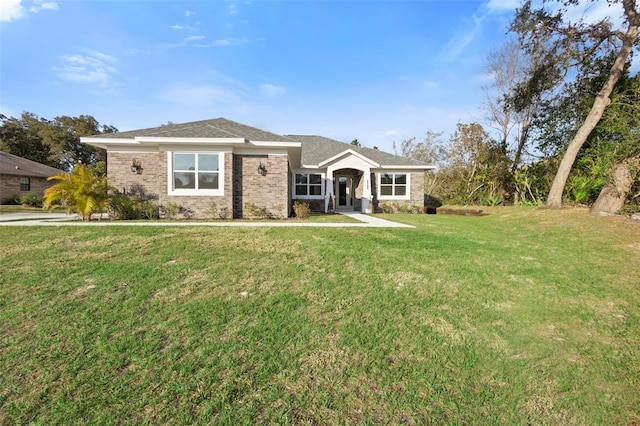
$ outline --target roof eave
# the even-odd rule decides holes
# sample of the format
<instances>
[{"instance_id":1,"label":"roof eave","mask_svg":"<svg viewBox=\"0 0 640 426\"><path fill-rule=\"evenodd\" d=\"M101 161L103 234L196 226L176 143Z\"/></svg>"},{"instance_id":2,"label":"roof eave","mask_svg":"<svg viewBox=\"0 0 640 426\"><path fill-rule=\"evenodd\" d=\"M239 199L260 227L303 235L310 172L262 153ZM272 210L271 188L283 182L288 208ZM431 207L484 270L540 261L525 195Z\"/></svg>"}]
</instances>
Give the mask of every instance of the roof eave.
<instances>
[{"instance_id":1,"label":"roof eave","mask_svg":"<svg viewBox=\"0 0 640 426\"><path fill-rule=\"evenodd\" d=\"M381 167L380 164L361 154L351 149L346 150L341 152L319 163L318 167L322 168L339 159L348 155L352 155L370 164L374 167Z\"/></svg>"},{"instance_id":2,"label":"roof eave","mask_svg":"<svg viewBox=\"0 0 640 426\"><path fill-rule=\"evenodd\" d=\"M436 169L436 166L430 165L382 165L378 168L385 169L402 169L421 170L429 170Z\"/></svg>"}]
</instances>

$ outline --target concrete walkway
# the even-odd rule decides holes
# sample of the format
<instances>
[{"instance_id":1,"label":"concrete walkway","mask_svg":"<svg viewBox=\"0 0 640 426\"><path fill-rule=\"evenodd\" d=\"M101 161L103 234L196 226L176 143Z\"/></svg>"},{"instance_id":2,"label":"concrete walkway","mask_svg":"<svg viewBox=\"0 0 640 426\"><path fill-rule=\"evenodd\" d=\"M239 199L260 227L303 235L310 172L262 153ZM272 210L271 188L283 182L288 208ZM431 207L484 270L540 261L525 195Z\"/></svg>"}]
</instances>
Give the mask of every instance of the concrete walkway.
<instances>
[{"instance_id":1,"label":"concrete walkway","mask_svg":"<svg viewBox=\"0 0 640 426\"><path fill-rule=\"evenodd\" d=\"M356 212L338 212L361 222L357 223L317 223L292 220L248 221L218 221L210 222L185 220L181 221L151 221L147 222L135 221L112 221L106 220L102 221L94 220L90 222L83 222L75 215L69 215L62 213L27 213L16 213L0 214L0 226L198 226L221 227L307 227L350 228L357 227L396 228L414 228L414 226L399 223Z\"/></svg>"}]
</instances>

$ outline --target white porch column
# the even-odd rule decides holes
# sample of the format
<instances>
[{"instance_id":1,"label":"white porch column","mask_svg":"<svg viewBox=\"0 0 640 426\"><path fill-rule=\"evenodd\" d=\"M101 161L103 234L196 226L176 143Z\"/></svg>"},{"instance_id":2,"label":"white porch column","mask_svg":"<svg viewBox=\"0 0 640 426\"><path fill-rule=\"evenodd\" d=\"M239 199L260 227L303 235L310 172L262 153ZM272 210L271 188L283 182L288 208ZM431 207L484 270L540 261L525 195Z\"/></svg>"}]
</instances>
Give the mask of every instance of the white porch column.
<instances>
[{"instance_id":1,"label":"white porch column","mask_svg":"<svg viewBox=\"0 0 640 426\"><path fill-rule=\"evenodd\" d=\"M372 213L372 202L371 173L370 168L366 168L363 170L364 178L363 190L362 199L362 213Z\"/></svg>"},{"instance_id":2,"label":"white porch column","mask_svg":"<svg viewBox=\"0 0 640 426\"><path fill-rule=\"evenodd\" d=\"M336 201L334 191L334 175L333 177L334 169L330 166L327 170L325 178L326 185L325 196L325 213L329 211L329 203L330 197L333 201L333 208L335 211L336 205Z\"/></svg>"}]
</instances>

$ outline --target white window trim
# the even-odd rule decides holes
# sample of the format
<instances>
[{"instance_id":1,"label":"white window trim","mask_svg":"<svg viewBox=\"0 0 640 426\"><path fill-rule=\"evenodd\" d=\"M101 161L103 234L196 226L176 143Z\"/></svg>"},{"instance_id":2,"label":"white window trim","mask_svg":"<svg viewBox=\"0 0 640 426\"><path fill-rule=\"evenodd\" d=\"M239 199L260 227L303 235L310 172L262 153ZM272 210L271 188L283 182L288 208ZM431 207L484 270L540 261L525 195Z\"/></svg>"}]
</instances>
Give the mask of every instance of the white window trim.
<instances>
[{"instance_id":1,"label":"white window trim","mask_svg":"<svg viewBox=\"0 0 640 426\"><path fill-rule=\"evenodd\" d=\"M377 173L377 194L378 200L410 200L410 193L411 173L404 171L382 171ZM407 182L406 185L406 191L405 195L399 195L401 196L393 195L381 195L381 175L384 174L394 175L394 183L395 181L395 175L399 175L402 174L406 175ZM395 182L393 186L395 189Z\"/></svg>"},{"instance_id":2,"label":"white window trim","mask_svg":"<svg viewBox=\"0 0 640 426\"><path fill-rule=\"evenodd\" d=\"M292 198L295 199L321 200L325 197L325 173L306 171L298 171L292 174ZM296 174L316 175L320 175L321 179L320 190L321 188L321 195L296 195ZM307 188L309 188L310 183L307 183Z\"/></svg>"},{"instance_id":3,"label":"white window trim","mask_svg":"<svg viewBox=\"0 0 640 426\"><path fill-rule=\"evenodd\" d=\"M167 187L168 195L181 196L220 196L224 195L224 152L202 151L167 151ZM206 154L210 155L214 154L218 155L218 166L219 168L218 175L219 189L174 189L173 166L173 154Z\"/></svg>"}]
</instances>

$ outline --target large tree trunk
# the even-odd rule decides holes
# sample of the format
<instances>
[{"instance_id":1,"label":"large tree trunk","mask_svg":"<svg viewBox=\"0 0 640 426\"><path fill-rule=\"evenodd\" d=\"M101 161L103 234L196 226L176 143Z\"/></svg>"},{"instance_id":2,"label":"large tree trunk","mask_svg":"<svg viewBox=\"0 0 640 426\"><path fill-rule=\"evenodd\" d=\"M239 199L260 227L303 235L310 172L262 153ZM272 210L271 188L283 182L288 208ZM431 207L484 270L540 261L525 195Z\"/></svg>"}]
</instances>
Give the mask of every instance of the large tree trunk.
<instances>
[{"instance_id":1,"label":"large tree trunk","mask_svg":"<svg viewBox=\"0 0 640 426\"><path fill-rule=\"evenodd\" d=\"M630 158L615 166L607 183L603 188L596 201L591 208L591 213L596 214L612 214L617 212L623 207L627 195L631 188L633 183L637 177L640 164L640 158Z\"/></svg>"},{"instance_id":2,"label":"large tree trunk","mask_svg":"<svg viewBox=\"0 0 640 426\"><path fill-rule=\"evenodd\" d=\"M562 197L567 179L580 149L602 117L605 109L611 102L609 97L613 90L615 85L623 73L624 66L631 52L633 46L638 36L639 17L636 11L636 0L623 0L623 5L629 26L626 32L622 37L623 43L609 74L608 78L596 97L593 105L587 117L576 133L563 157L547 198L547 208L562 208Z\"/></svg>"}]
</instances>

